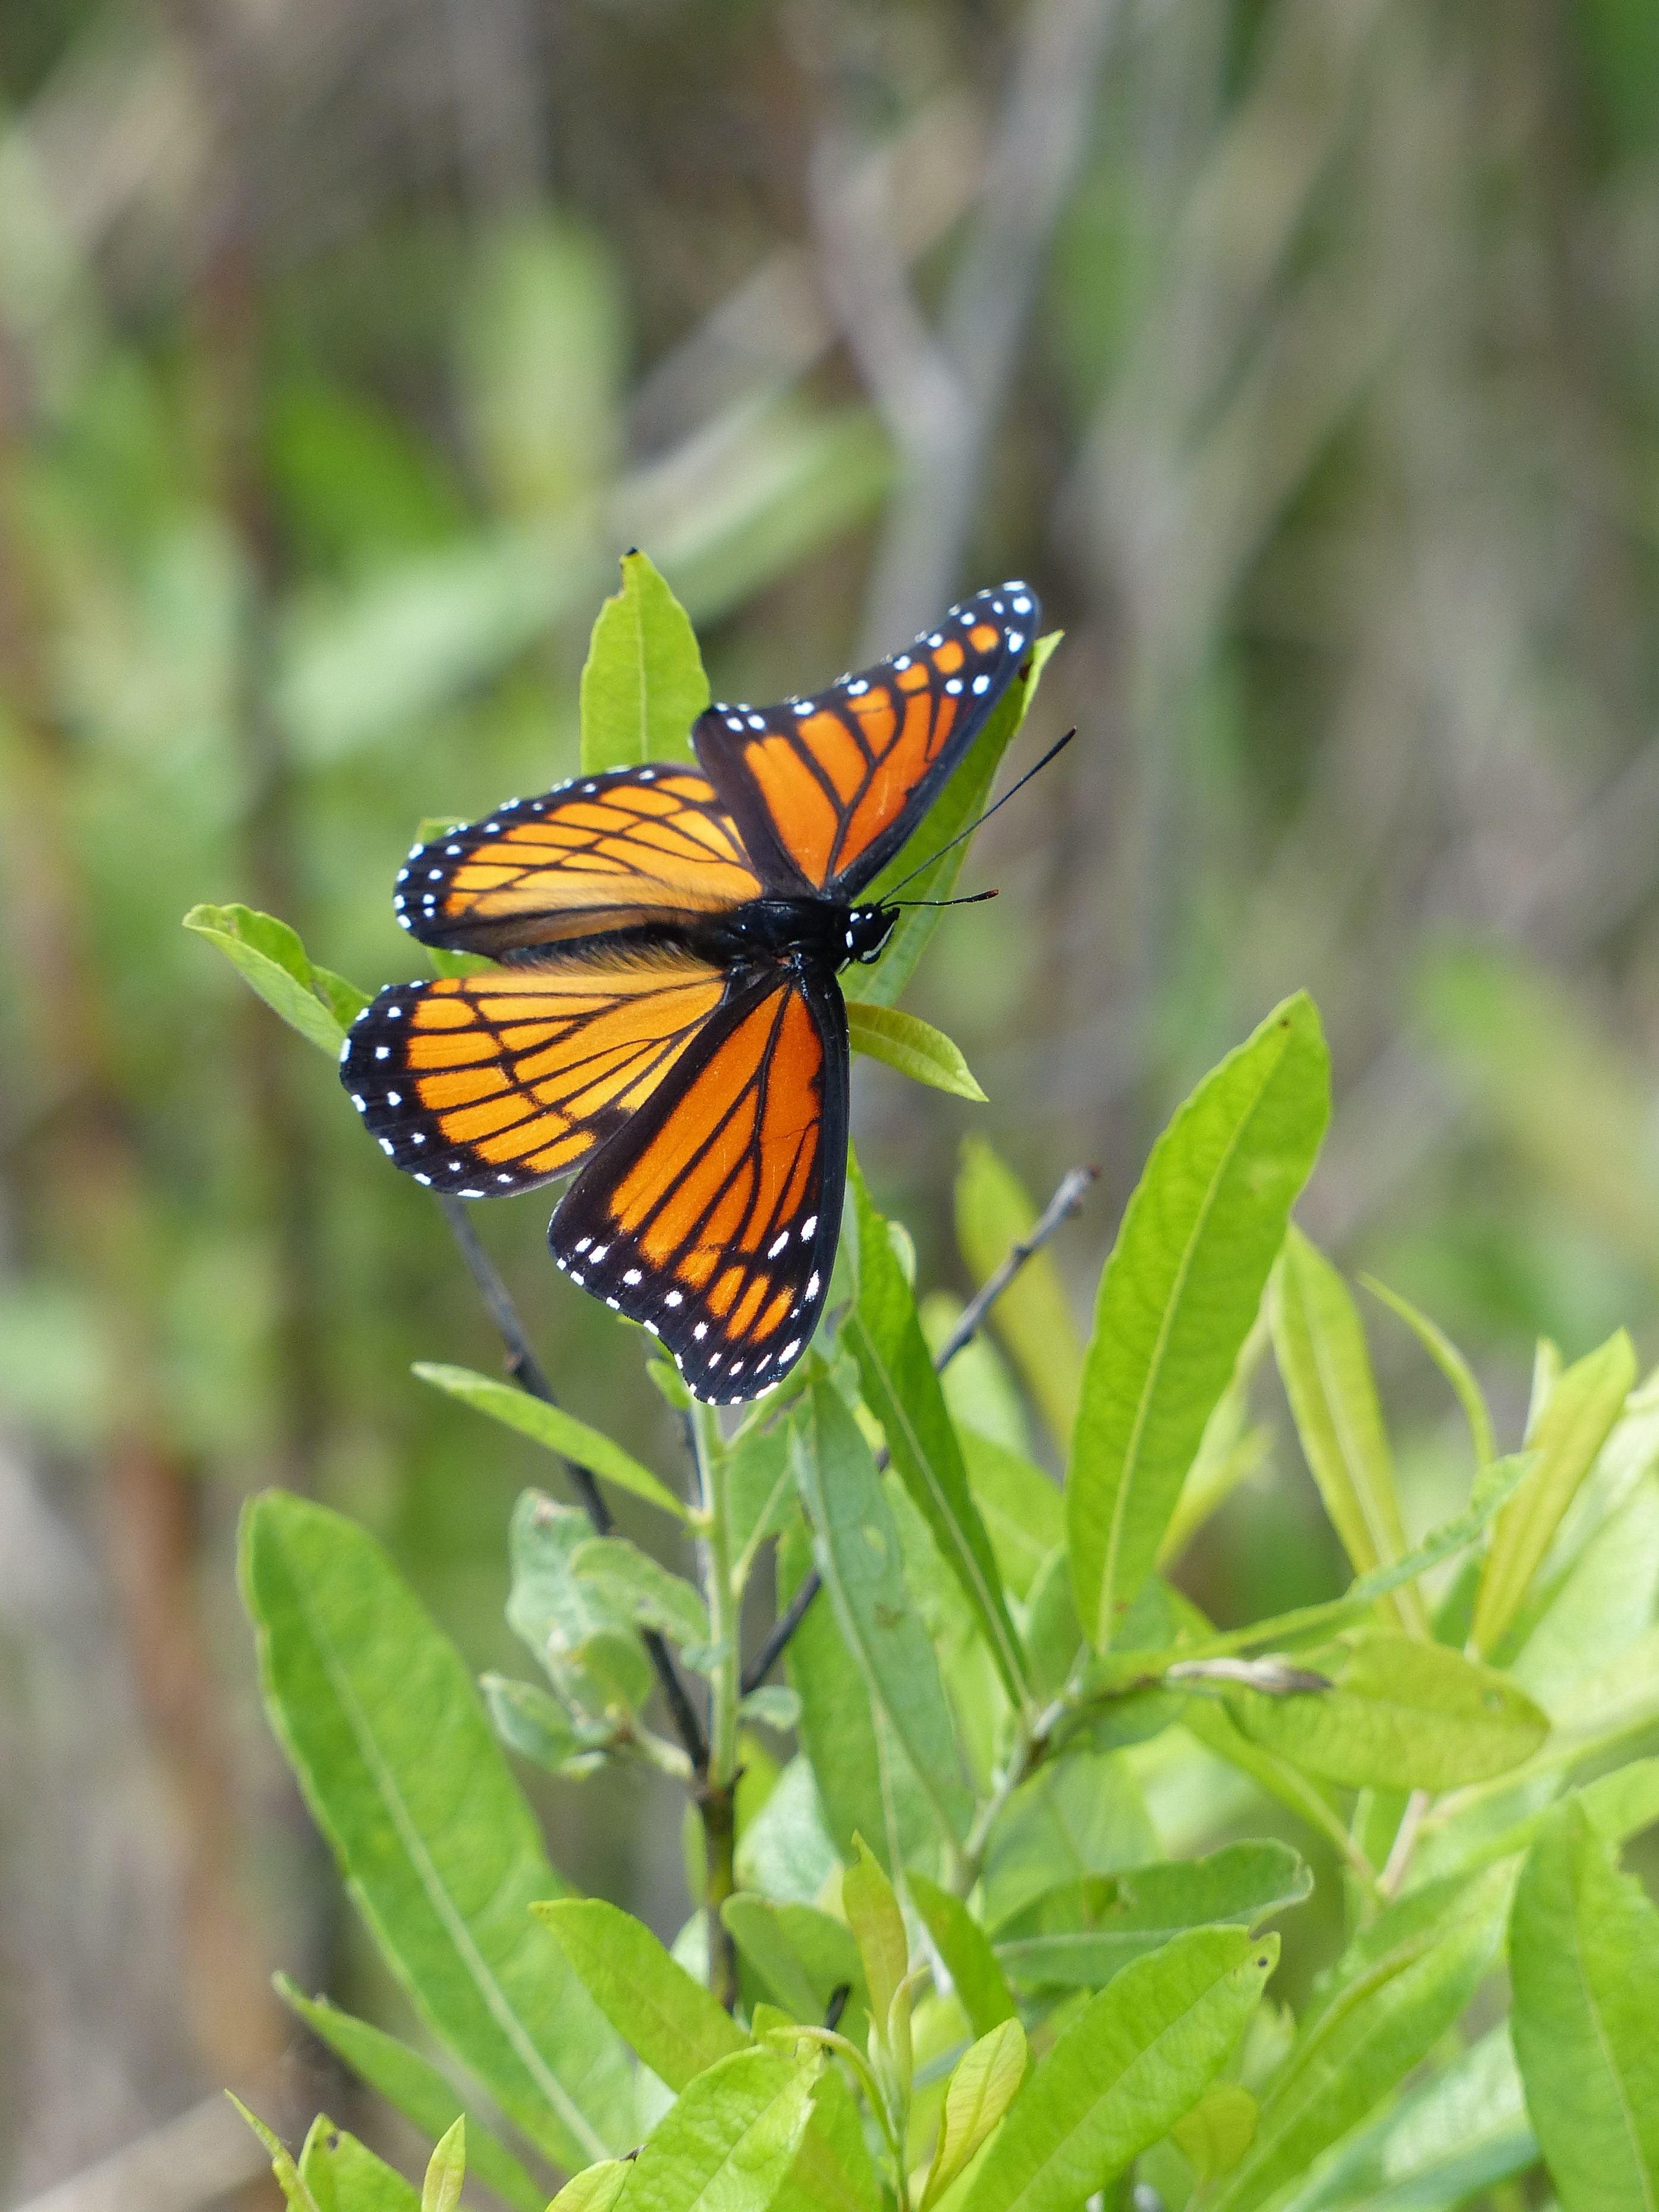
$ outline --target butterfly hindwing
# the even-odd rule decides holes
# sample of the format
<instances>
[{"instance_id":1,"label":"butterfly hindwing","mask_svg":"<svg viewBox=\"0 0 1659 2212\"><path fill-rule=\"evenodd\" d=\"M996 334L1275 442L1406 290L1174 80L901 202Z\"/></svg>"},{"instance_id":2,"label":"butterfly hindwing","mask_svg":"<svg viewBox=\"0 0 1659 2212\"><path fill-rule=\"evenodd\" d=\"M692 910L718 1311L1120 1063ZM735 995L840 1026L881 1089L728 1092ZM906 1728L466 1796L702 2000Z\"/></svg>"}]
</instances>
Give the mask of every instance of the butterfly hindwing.
<instances>
[{"instance_id":1,"label":"butterfly hindwing","mask_svg":"<svg viewBox=\"0 0 1659 2212\"><path fill-rule=\"evenodd\" d=\"M401 924L423 942L451 949L494 955L631 927L720 912L759 896L762 886L738 840L733 823L707 778L692 768L665 764L617 770L574 781L537 799L510 800L487 818L412 848L398 876L395 905Z\"/></svg>"},{"instance_id":2,"label":"butterfly hindwing","mask_svg":"<svg viewBox=\"0 0 1659 2212\"><path fill-rule=\"evenodd\" d=\"M1014 580L980 593L958 605L909 649L811 696L762 709L717 703L701 715L692 732L699 759L738 826L750 856L772 890L850 898L868 884L909 835L975 738L1026 655L1040 618L1039 602L1026 586Z\"/></svg>"},{"instance_id":3,"label":"butterfly hindwing","mask_svg":"<svg viewBox=\"0 0 1659 2212\"><path fill-rule=\"evenodd\" d=\"M395 1164L431 1187L468 1197L509 1194L568 1172L653 1093L720 1006L726 986L723 971L679 951L616 946L591 956L386 988L356 1020L341 1050L341 1079L369 1131Z\"/></svg>"},{"instance_id":4,"label":"butterfly hindwing","mask_svg":"<svg viewBox=\"0 0 1659 2212\"><path fill-rule=\"evenodd\" d=\"M556 1210L549 1234L556 1261L575 1282L660 1337L696 1395L737 1401L757 1395L787 1373L815 1331L834 1263L844 1186L848 1131L848 1035L844 1007L832 979L781 968L733 994L677 1065L674 1082L660 1086L581 1173Z\"/></svg>"}]
</instances>

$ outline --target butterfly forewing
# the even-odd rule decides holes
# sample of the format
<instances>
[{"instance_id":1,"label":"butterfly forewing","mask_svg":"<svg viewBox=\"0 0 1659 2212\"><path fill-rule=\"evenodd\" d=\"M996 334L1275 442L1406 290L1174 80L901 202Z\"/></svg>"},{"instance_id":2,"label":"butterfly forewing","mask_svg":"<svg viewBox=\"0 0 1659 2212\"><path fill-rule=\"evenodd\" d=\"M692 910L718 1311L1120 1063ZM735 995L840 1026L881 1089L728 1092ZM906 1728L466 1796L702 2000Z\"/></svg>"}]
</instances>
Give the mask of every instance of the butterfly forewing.
<instances>
[{"instance_id":1,"label":"butterfly forewing","mask_svg":"<svg viewBox=\"0 0 1659 2212\"><path fill-rule=\"evenodd\" d=\"M706 777L693 769L665 765L619 770L574 781L538 799L511 800L487 818L412 849L399 876L395 904L401 923L424 943L491 955L653 922L720 912L759 896L762 888L728 814Z\"/></svg>"},{"instance_id":2,"label":"butterfly forewing","mask_svg":"<svg viewBox=\"0 0 1659 2212\"><path fill-rule=\"evenodd\" d=\"M720 1004L726 986L723 971L676 950L613 947L597 956L391 988L381 992L351 1026L342 1051L341 1078L369 1130L394 1164L428 1185L469 1197L509 1194L568 1172L653 1094Z\"/></svg>"},{"instance_id":3,"label":"butterfly forewing","mask_svg":"<svg viewBox=\"0 0 1659 2212\"><path fill-rule=\"evenodd\" d=\"M701 715L693 733L699 758L736 822L749 853L771 889L850 898L874 876L908 837L981 728L1030 648L1041 613L1036 597L1024 584L1013 580L963 602L908 650L812 696L762 709L718 703Z\"/></svg>"},{"instance_id":4,"label":"butterfly forewing","mask_svg":"<svg viewBox=\"0 0 1659 2212\"><path fill-rule=\"evenodd\" d=\"M573 1279L661 1338L696 1395L737 1401L759 1395L788 1371L815 1330L833 1265L844 1184L847 1138L848 1052L845 1013L832 980L777 969L731 999L678 1065L674 1083L661 1087L584 1170L556 1210L549 1234L556 1258Z\"/></svg>"}]
</instances>

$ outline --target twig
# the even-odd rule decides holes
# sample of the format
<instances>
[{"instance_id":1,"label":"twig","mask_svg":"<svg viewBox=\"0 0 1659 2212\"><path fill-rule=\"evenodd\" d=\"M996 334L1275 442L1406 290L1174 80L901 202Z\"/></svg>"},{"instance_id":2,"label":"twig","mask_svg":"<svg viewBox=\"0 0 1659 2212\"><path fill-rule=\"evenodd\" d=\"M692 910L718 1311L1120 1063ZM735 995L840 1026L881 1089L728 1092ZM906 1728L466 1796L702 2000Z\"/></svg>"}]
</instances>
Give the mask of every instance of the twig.
<instances>
[{"instance_id":1,"label":"twig","mask_svg":"<svg viewBox=\"0 0 1659 2212\"><path fill-rule=\"evenodd\" d=\"M1016 1243L970 1301L933 1358L935 1370L941 1372L978 1333L992 1304L1005 1292L1022 1267L1052 1239L1064 1223L1076 1214L1100 1172L1097 1167L1079 1167L1068 1171L1026 1237ZM784 1613L779 1616L741 1681L744 1696L761 1685L793 1637L821 1588L821 1577L815 1567L806 1575ZM877 1458L879 1468L889 1463L885 1449Z\"/></svg>"},{"instance_id":2,"label":"twig","mask_svg":"<svg viewBox=\"0 0 1659 2212\"><path fill-rule=\"evenodd\" d=\"M434 1194L507 1348L508 1370L519 1386L546 1404L557 1405L552 1389L531 1347L507 1287L477 1233L464 1200L447 1194ZM655 1630L641 1629L641 1639L658 1675L677 1733L698 1775L707 1771L708 1748L702 1727L666 1642ZM563 1457L569 1480L599 1535L610 1534L615 1522L592 1471L575 1461Z\"/></svg>"}]
</instances>

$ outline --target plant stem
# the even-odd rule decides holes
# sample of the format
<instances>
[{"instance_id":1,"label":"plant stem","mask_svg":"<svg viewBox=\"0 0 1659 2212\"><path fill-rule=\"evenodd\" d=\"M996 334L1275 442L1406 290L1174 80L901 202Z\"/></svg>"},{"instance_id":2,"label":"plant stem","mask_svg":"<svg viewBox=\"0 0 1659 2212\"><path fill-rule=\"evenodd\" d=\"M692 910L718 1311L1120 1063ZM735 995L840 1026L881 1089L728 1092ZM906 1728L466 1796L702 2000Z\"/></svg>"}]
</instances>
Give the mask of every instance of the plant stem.
<instances>
[{"instance_id":1,"label":"plant stem","mask_svg":"<svg viewBox=\"0 0 1659 2212\"><path fill-rule=\"evenodd\" d=\"M721 1917L721 1907L735 1889L736 1790L738 1775L738 1707L742 1693L739 1648L740 1593L733 1589L726 1482L727 1451L714 1407L694 1401L688 1417L698 1471L702 1530L698 1540L702 1582L718 1661L711 1679L708 1760L698 1796L705 1839L705 1893L711 1989L729 2013L736 2007L738 1992L735 1944Z\"/></svg>"},{"instance_id":2,"label":"plant stem","mask_svg":"<svg viewBox=\"0 0 1659 2212\"><path fill-rule=\"evenodd\" d=\"M933 1360L936 1371L941 1372L979 1332L992 1305L1007 1289L1024 1265L1048 1243L1063 1224L1078 1212L1100 1171L1091 1166L1069 1170L1026 1237L1015 1244L966 1307ZM744 1693L760 1686L782 1653L823 1585L816 1567L808 1573L785 1613L780 1616L741 1681ZM885 1451L878 1457L878 1468L888 1464Z\"/></svg>"},{"instance_id":3,"label":"plant stem","mask_svg":"<svg viewBox=\"0 0 1659 2212\"><path fill-rule=\"evenodd\" d=\"M558 1402L532 1351L507 1287L474 1228L464 1200L444 1194L434 1194L507 1349L508 1371L521 1389L550 1406ZM660 1634L642 1628L641 1639L659 1679L674 1728L695 1771L701 1777L708 1766L708 1753L702 1731L672 1655ZM567 1458L564 1462L571 1485L599 1535L610 1534L615 1522L592 1470Z\"/></svg>"}]
</instances>

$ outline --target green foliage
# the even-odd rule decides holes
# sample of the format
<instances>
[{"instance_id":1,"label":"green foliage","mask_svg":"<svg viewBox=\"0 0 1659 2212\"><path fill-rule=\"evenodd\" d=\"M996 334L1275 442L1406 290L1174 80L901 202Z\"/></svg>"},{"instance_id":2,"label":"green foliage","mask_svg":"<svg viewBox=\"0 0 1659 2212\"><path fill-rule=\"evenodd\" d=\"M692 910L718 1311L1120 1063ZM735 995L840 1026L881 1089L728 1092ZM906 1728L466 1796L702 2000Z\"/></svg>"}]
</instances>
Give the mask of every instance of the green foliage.
<instances>
[{"instance_id":1,"label":"green foliage","mask_svg":"<svg viewBox=\"0 0 1659 2212\"><path fill-rule=\"evenodd\" d=\"M1380 1291L1449 1385L1469 1433L1456 1492L1418 1512L1348 1284L1290 1218L1325 1133L1329 1070L1317 1015L1293 997L1198 1085L1153 1148L1103 1272L1086 1343L1048 1253L1017 1267L993 1315L1013 1367L935 1368L954 1308L916 1297L915 1243L851 1170L847 1241L826 1328L789 1387L750 1408L732 1432L661 1376L690 1443L691 1504L605 1431L467 1368L421 1365L435 1389L665 1515L697 1557L659 1556L550 1492L526 1491L511 1518L507 1620L540 1673L481 1686L368 1535L318 1504L268 1493L245 1516L242 1575L269 1713L369 1930L451 2069L326 2002L283 1993L345 2062L435 2142L422 2191L324 2121L296 2162L267 2135L280 2186L305 2212L453 2211L471 2172L525 2212L561 2166L560 2212L1064 2212L1133 2179L1200 2212L1446 2206L1543 2168L1562 2208L1653 2203L1659 2182L1659 1916L1616 1853L1659 1813L1659 1760L1635 1756L1659 1722L1659 1400L1622 1332L1574 1364L1541 1349L1524 1436L1505 1438L1469 1363L1435 1320ZM684 1785L695 1810L691 1918L671 1949L615 1903L568 1893L499 1745L566 1782L643 1764ZM1346 1587L1218 1631L1172 1577L1220 1509L1240 1514L1272 1437L1258 1383L1269 1353ZM705 691L690 627L654 569L634 556L596 630L583 700L591 765L668 750ZM266 917L223 908L191 915L285 1019L333 1050L356 999ZM1010 1169L971 1146L956 1194L964 1266L983 1285L1030 1236L1038 1211ZM854 1006L854 1030L896 1063L965 1090L961 1056L878 989ZM787 1644L787 1686L743 1674L743 1609L773 1554L779 1610L821 1581ZM1342 1872L1282 1984L1274 1922L1308 1904L1333 1857ZM1012 696L927 833L934 837L1017 727L1025 699ZM535 289L579 269L534 255L511 276L532 330ZM1028 1455L1032 1413L1070 1455L1062 1489ZM550 446L514 499L554 498L565 459ZM696 1726L659 1690L665 1675L696 1704Z\"/></svg>"},{"instance_id":2,"label":"green foliage","mask_svg":"<svg viewBox=\"0 0 1659 2212\"><path fill-rule=\"evenodd\" d=\"M884 1062L902 1073L945 1092L975 1103L986 1103L986 1095L973 1076L960 1050L950 1039L918 1018L875 1001L848 1000L848 1009L851 1048Z\"/></svg>"}]
</instances>

